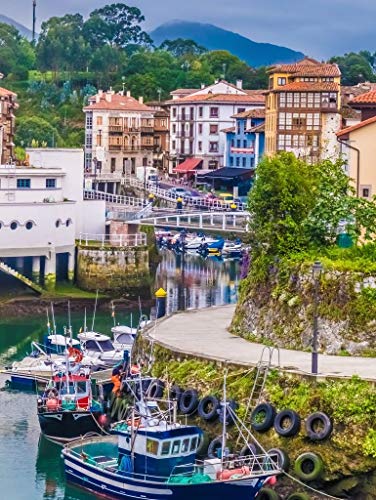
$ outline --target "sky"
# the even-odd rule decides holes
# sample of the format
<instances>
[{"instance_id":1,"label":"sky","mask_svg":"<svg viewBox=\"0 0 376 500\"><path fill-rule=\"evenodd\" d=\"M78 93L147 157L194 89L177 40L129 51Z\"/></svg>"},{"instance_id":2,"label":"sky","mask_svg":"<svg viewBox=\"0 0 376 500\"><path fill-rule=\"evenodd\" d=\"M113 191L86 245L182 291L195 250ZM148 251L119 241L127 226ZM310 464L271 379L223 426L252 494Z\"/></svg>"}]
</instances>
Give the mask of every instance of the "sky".
<instances>
[{"instance_id":1,"label":"sky","mask_svg":"<svg viewBox=\"0 0 376 500\"><path fill-rule=\"evenodd\" d=\"M358 51L364 49L376 51L375 25L376 11L376 3L372 0L237 0L126 0L123 2L140 8L146 19L143 29L150 30L165 22L177 19L210 23L238 33L258 42L266 42L284 46L301 51L310 56L322 59L352 51ZM37 0L37 12L38 24L52 16L59 16L69 13L81 12L85 17L94 9L109 3L115 3L122 0ZM32 23L32 0L0 0L0 13L12 18L30 28Z\"/></svg>"}]
</instances>

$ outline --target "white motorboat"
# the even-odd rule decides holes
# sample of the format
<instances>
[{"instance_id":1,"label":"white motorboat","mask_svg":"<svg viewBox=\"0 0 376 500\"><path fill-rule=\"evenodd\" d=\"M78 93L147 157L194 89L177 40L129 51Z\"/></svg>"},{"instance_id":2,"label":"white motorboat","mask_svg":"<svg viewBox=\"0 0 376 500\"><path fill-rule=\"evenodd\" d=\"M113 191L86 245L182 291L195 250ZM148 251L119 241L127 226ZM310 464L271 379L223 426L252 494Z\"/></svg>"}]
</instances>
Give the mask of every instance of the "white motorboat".
<instances>
[{"instance_id":1,"label":"white motorboat","mask_svg":"<svg viewBox=\"0 0 376 500\"><path fill-rule=\"evenodd\" d=\"M123 360L123 351L119 349L116 349L109 336L92 331L78 333L78 339L80 340L83 352L96 364L96 366L101 368L114 366Z\"/></svg>"}]
</instances>

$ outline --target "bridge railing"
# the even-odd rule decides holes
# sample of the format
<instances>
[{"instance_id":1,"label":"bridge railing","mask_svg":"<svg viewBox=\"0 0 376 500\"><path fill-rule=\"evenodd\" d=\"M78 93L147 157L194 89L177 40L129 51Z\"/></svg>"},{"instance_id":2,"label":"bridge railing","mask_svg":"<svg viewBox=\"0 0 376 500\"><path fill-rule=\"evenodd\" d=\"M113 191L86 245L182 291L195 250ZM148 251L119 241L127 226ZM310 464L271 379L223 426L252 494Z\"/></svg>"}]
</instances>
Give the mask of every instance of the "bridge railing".
<instances>
[{"instance_id":1,"label":"bridge railing","mask_svg":"<svg viewBox=\"0 0 376 500\"><path fill-rule=\"evenodd\" d=\"M144 207L149 203L141 198L134 197L103 192L103 191L92 190L84 189L84 197L86 200L93 199L99 200L103 200L109 203L113 203L118 204L135 207Z\"/></svg>"},{"instance_id":2,"label":"bridge railing","mask_svg":"<svg viewBox=\"0 0 376 500\"><path fill-rule=\"evenodd\" d=\"M116 235L81 233L80 234L78 240L80 245L89 246L114 247L124 247L145 246L147 243L147 235L141 232L136 234L124 235L125 234Z\"/></svg>"}]
</instances>

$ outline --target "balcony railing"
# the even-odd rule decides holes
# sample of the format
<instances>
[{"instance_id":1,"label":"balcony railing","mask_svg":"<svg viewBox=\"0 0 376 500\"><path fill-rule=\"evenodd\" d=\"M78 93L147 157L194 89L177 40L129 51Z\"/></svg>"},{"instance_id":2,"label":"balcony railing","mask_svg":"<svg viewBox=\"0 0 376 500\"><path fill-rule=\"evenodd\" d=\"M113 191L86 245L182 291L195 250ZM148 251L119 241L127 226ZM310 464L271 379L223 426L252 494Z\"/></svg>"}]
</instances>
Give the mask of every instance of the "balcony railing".
<instances>
[{"instance_id":1,"label":"balcony railing","mask_svg":"<svg viewBox=\"0 0 376 500\"><path fill-rule=\"evenodd\" d=\"M79 238L79 244L85 246L92 246L97 247L99 246L103 248L108 247L124 247L145 246L147 243L147 237L145 233L128 234L113 235L80 233Z\"/></svg>"},{"instance_id":2,"label":"balcony railing","mask_svg":"<svg viewBox=\"0 0 376 500\"><path fill-rule=\"evenodd\" d=\"M112 133L123 133L123 126L121 125L109 125L109 132Z\"/></svg>"},{"instance_id":3,"label":"balcony railing","mask_svg":"<svg viewBox=\"0 0 376 500\"><path fill-rule=\"evenodd\" d=\"M153 133L154 131L154 127L152 126L141 126L141 133Z\"/></svg>"}]
</instances>

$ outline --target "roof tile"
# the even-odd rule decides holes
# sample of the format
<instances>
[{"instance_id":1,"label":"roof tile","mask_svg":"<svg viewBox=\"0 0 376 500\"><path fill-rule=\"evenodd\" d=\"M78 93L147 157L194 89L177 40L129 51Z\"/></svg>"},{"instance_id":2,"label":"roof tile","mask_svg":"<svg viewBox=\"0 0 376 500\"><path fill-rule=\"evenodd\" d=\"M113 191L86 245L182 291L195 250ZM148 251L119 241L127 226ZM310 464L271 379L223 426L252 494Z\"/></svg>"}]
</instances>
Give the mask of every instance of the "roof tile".
<instances>
[{"instance_id":1,"label":"roof tile","mask_svg":"<svg viewBox=\"0 0 376 500\"><path fill-rule=\"evenodd\" d=\"M357 104L376 104L376 90L372 90L370 91L362 94L356 97L349 102L350 105Z\"/></svg>"},{"instance_id":2,"label":"roof tile","mask_svg":"<svg viewBox=\"0 0 376 500\"><path fill-rule=\"evenodd\" d=\"M96 96L92 96L89 100L90 104L84 108L84 111L97 110L114 110L145 111L154 112L151 108L141 103L136 99L132 97L128 96L124 96L120 94L111 94L111 101L109 102L106 98L106 93L101 94L97 94ZM95 101L99 97L99 102Z\"/></svg>"},{"instance_id":3,"label":"roof tile","mask_svg":"<svg viewBox=\"0 0 376 500\"><path fill-rule=\"evenodd\" d=\"M339 85L334 82L294 82L278 87L272 91L277 92L297 91L306 92L320 91L339 92Z\"/></svg>"},{"instance_id":4,"label":"roof tile","mask_svg":"<svg viewBox=\"0 0 376 500\"><path fill-rule=\"evenodd\" d=\"M335 134L339 137L342 137L347 135L356 130L364 127L368 125L372 124L376 122L376 116L370 118L352 126L343 129Z\"/></svg>"}]
</instances>

